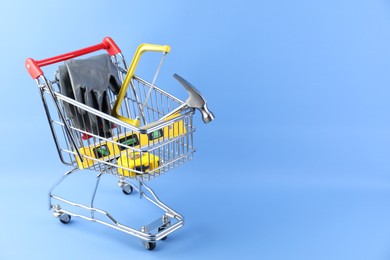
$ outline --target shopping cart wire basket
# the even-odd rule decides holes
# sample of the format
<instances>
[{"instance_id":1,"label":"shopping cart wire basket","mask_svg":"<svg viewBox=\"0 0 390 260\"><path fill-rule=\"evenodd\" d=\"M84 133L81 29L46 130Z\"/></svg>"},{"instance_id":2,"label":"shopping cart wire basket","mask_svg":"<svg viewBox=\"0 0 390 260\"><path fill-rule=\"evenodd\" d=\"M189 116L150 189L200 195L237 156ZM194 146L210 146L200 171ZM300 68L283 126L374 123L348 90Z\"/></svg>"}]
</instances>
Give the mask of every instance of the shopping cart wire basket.
<instances>
[{"instance_id":1,"label":"shopping cart wire basket","mask_svg":"<svg viewBox=\"0 0 390 260\"><path fill-rule=\"evenodd\" d=\"M61 162L71 167L51 188L49 194L49 204L54 216L65 224L75 217L99 223L139 238L147 250L153 250L156 246L156 241L164 239L184 224L183 216L164 204L146 183L191 160L195 150L193 142L194 131L193 116L196 108L200 111L204 122L208 123L214 119L213 113L208 110L206 102L197 89L179 75L173 75L187 91L190 96L184 102L155 85L164 57L170 51L170 47L166 45L141 44L137 50L128 68L120 49L111 38L105 37L101 43L82 49L41 60L27 59L25 65L31 77L36 81L55 145ZM94 207L94 201L99 185L100 179L103 174L115 175L118 179L118 185L125 194L130 194L135 190L144 198L162 210L164 214L153 222L138 228L130 227L119 222L107 211ZM55 190L70 174L82 170L98 172L91 201L88 205L71 201L55 194ZM135 75L135 70L143 53L148 51L161 52L163 56L151 83ZM53 79L47 79L41 67L60 64ZM104 49L108 53L93 56L87 55ZM79 213L80 209L86 214Z\"/></svg>"}]
</instances>

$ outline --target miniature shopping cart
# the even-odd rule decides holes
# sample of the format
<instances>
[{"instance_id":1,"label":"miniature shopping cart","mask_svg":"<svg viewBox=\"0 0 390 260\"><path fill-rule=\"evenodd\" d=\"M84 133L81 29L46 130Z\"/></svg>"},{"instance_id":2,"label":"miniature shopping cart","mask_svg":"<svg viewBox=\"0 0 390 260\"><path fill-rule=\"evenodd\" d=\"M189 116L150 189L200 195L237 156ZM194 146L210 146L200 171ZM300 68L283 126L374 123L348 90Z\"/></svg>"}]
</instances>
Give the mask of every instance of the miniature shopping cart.
<instances>
[{"instance_id":1,"label":"miniature shopping cart","mask_svg":"<svg viewBox=\"0 0 390 260\"><path fill-rule=\"evenodd\" d=\"M75 217L99 223L134 236L141 240L146 249L153 250L156 245L156 241L163 240L171 233L183 226L183 216L160 201L156 194L146 183L183 164L192 159L194 151L193 138L194 131L193 116L195 109L200 109L205 123L214 119L214 115L208 110L205 101L196 89L188 82L176 74L174 76L189 93L188 99L184 102L155 85L156 78L161 66L162 58L152 82L148 82L135 75L135 70L142 54L149 51L161 52L163 57L170 51L169 46L146 44L140 44L128 68L120 49L111 38L106 37L100 44L43 60L26 59L26 67L30 75L37 83L54 142L61 162L71 167L53 186L49 194L49 203L55 217L65 224ZM106 211L95 207L94 202L102 174L109 174L117 177L119 186L125 194L131 194L135 189L143 197L162 210L163 214L150 224L135 228L124 225ZM97 177L89 204L77 203L54 194L54 192L68 176L79 170L86 170L97 172ZM41 67L57 64L54 79L47 79ZM107 53L93 56L93 53L104 49ZM110 87L104 88L107 83Z\"/></svg>"}]
</instances>

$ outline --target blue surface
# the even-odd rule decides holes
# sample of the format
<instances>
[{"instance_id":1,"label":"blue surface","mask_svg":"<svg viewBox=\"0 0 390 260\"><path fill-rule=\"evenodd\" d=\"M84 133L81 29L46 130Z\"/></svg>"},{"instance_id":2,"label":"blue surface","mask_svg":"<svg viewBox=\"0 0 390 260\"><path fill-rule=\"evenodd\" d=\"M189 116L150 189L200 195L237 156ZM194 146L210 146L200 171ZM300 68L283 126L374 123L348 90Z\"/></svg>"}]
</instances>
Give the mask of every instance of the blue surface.
<instances>
[{"instance_id":1,"label":"blue surface","mask_svg":"<svg viewBox=\"0 0 390 260\"><path fill-rule=\"evenodd\" d=\"M390 3L385 0L344 0L312 1L306 0L244 1L119 1L113 7L114 1L13 1L0 2L2 100L0 104L2 141L0 185L0 259L119 259L222 259L381 260L390 258L390 166L389 162L390 132L389 114L390 108ZM149 183L164 201L186 217L186 226L159 244L154 252L147 252L135 238L97 224L76 219L67 226L60 224L47 209L47 190L66 169L58 160L35 84L24 69L24 60L29 57L41 59L97 43L106 36L112 36L129 60L139 44L145 42L171 45L172 49L163 66L161 82L182 99L187 95L169 76L175 72L186 78L202 91L217 119L209 125L203 125L198 112L195 117L197 128L195 139L197 150L193 161ZM120 195L113 177L105 176L99 199L104 203L110 202L120 216L126 218L126 211L137 211L141 200L127 206L127 198ZM69 190L72 196L87 196L95 175L87 173L79 176L87 185L80 181Z\"/></svg>"}]
</instances>

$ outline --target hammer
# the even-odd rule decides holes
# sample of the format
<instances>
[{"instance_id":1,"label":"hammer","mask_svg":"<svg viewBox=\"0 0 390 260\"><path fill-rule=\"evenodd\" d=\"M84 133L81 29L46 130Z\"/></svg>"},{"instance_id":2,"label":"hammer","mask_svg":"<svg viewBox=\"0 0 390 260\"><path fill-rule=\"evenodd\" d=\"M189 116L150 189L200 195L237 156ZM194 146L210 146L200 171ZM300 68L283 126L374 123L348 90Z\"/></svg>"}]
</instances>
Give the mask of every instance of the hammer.
<instances>
[{"instance_id":1,"label":"hammer","mask_svg":"<svg viewBox=\"0 0 390 260\"><path fill-rule=\"evenodd\" d=\"M208 123L215 119L215 117L213 113L208 109L206 100L205 100L197 89L191 84L186 80L177 74L176 73L172 76L177 80L178 80L187 91L189 95L189 96L185 102L181 105L175 109L158 120L159 121L163 120L168 117L179 112L180 111L187 108L195 108L199 110L201 112L203 121L204 123Z\"/></svg>"}]
</instances>

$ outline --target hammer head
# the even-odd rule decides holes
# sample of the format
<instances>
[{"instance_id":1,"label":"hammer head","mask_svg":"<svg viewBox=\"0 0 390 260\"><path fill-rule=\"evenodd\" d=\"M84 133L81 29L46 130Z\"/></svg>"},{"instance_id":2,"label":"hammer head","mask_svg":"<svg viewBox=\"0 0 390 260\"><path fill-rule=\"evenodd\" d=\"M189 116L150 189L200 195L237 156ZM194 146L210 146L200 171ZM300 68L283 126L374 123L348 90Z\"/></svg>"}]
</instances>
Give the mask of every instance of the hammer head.
<instances>
[{"instance_id":1,"label":"hammer head","mask_svg":"<svg viewBox=\"0 0 390 260\"><path fill-rule=\"evenodd\" d=\"M215 118L213 113L208 109L206 100L204 99L200 93L194 86L177 74L174 74L173 77L180 82L182 86L186 89L189 94L189 96L186 101L187 106L189 107L198 109L201 112L204 123L208 123L212 121Z\"/></svg>"}]
</instances>

